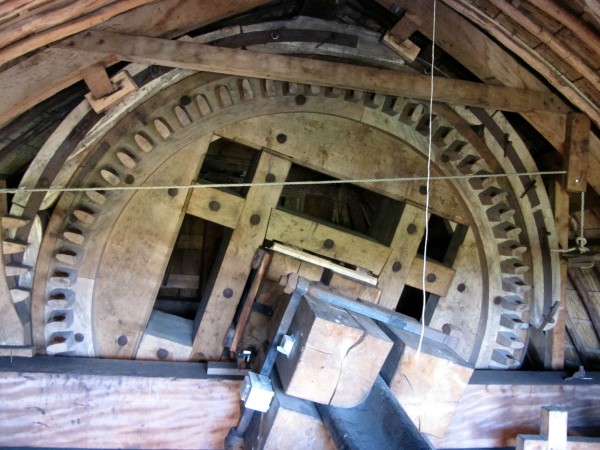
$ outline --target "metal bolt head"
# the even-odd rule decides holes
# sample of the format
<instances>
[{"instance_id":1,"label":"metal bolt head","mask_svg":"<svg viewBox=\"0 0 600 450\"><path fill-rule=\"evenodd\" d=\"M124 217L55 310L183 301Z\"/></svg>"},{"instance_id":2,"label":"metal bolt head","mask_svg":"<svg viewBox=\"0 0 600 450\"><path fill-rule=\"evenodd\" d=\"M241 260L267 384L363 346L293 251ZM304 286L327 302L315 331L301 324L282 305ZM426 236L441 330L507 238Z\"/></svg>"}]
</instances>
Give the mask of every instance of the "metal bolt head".
<instances>
[{"instance_id":1,"label":"metal bolt head","mask_svg":"<svg viewBox=\"0 0 600 450\"><path fill-rule=\"evenodd\" d=\"M463 292L465 291L466 287L467 286L463 283L461 283L457 286L457 290L462 293Z\"/></svg>"},{"instance_id":2,"label":"metal bolt head","mask_svg":"<svg viewBox=\"0 0 600 450\"><path fill-rule=\"evenodd\" d=\"M275 175L271 173L267 173L265 177L265 181L268 183L272 183L276 181L276 177Z\"/></svg>"},{"instance_id":3,"label":"metal bolt head","mask_svg":"<svg viewBox=\"0 0 600 450\"><path fill-rule=\"evenodd\" d=\"M300 94L295 97L295 101L296 105L301 106L305 104L307 100L306 96L302 94Z\"/></svg>"},{"instance_id":4,"label":"metal bolt head","mask_svg":"<svg viewBox=\"0 0 600 450\"><path fill-rule=\"evenodd\" d=\"M186 106L190 104L191 103L191 99L190 96L185 95L181 97L180 100L181 105Z\"/></svg>"},{"instance_id":5,"label":"metal bolt head","mask_svg":"<svg viewBox=\"0 0 600 450\"><path fill-rule=\"evenodd\" d=\"M281 133L276 136L277 143L284 144L287 140L287 136L285 134Z\"/></svg>"},{"instance_id":6,"label":"metal bolt head","mask_svg":"<svg viewBox=\"0 0 600 450\"><path fill-rule=\"evenodd\" d=\"M167 349L161 348L157 350L156 354L159 359L163 360L167 358L169 354L170 353L166 350Z\"/></svg>"},{"instance_id":7,"label":"metal bolt head","mask_svg":"<svg viewBox=\"0 0 600 450\"><path fill-rule=\"evenodd\" d=\"M428 282L432 283L436 281L437 278L435 274L431 273L429 274L428 274L426 278Z\"/></svg>"},{"instance_id":8,"label":"metal bolt head","mask_svg":"<svg viewBox=\"0 0 600 450\"><path fill-rule=\"evenodd\" d=\"M128 338L124 335L120 335L117 340L117 344L122 347L128 344Z\"/></svg>"},{"instance_id":9,"label":"metal bolt head","mask_svg":"<svg viewBox=\"0 0 600 450\"><path fill-rule=\"evenodd\" d=\"M427 193L427 187L423 185L419 187L419 193L422 195L426 195Z\"/></svg>"},{"instance_id":10,"label":"metal bolt head","mask_svg":"<svg viewBox=\"0 0 600 450\"><path fill-rule=\"evenodd\" d=\"M417 229L416 225L411 223L407 226L407 230L408 234L412 234L416 233Z\"/></svg>"},{"instance_id":11,"label":"metal bolt head","mask_svg":"<svg viewBox=\"0 0 600 450\"><path fill-rule=\"evenodd\" d=\"M82 342L84 339L84 335L81 333L76 333L74 337L75 341L78 342Z\"/></svg>"},{"instance_id":12,"label":"metal bolt head","mask_svg":"<svg viewBox=\"0 0 600 450\"><path fill-rule=\"evenodd\" d=\"M176 197L178 194L178 189L174 188L170 188L169 190L168 188L168 195L171 197Z\"/></svg>"},{"instance_id":13,"label":"metal bolt head","mask_svg":"<svg viewBox=\"0 0 600 450\"><path fill-rule=\"evenodd\" d=\"M326 239L323 244L324 248L328 249L332 249L333 248L335 244L333 240L331 239Z\"/></svg>"},{"instance_id":14,"label":"metal bolt head","mask_svg":"<svg viewBox=\"0 0 600 450\"><path fill-rule=\"evenodd\" d=\"M210 210L215 212L220 210L221 204L217 201L214 200L209 203L209 208Z\"/></svg>"},{"instance_id":15,"label":"metal bolt head","mask_svg":"<svg viewBox=\"0 0 600 450\"><path fill-rule=\"evenodd\" d=\"M260 224L261 220L261 219L260 215L256 214L253 214L250 218L250 222L251 224L256 226L256 225Z\"/></svg>"},{"instance_id":16,"label":"metal bolt head","mask_svg":"<svg viewBox=\"0 0 600 450\"><path fill-rule=\"evenodd\" d=\"M402 269L402 265L399 261L395 261L392 266L392 271L397 273L398 272Z\"/></svg>"},{"instance_id":17,"label":"metal bolt head","mask_svg":"<svg viewBox=\"0 0 600 450\"><path fill-rule=\"evenodd\" d=\"M226 298L231 298L233 295L233 290L230 288L226 288L223 292L223 296Z\"/></svg>"}]
</instances>

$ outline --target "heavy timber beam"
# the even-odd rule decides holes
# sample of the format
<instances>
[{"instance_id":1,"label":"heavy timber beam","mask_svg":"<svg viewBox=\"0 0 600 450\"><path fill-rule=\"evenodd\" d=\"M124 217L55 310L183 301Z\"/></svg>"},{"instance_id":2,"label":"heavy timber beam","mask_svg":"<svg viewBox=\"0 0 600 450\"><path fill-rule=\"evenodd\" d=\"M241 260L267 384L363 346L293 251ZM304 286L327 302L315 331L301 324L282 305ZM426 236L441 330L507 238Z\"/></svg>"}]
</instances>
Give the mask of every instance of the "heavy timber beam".
<instances>
[{"instance_id":1,"label":"heavy timber beam","mask_svg":"<svg viewBox=\"0 0 600 450\"><path fill-rule=\"evenodd\" d=\"M232 321L243 290L251 270L251 266L257 250L263 243L267 229L271 209L277 205L283 185L275 186L255 186L250 188L236 225L223 256L220 266L217 264L209 282L209 286L204 293L200 312L197 317L196 324L197 329L194 340L191 359L205 359L212 360L220 358L224 347L224 341L228 328ZM255 183L263 183L267 180L285 181L292 163L263 151L260 157L253 179Z\"/></svg>"},{"instance_id":2,"label":"heavy timber beam","mask_svg":"<svg viewBox=\"0 0 600 450\"><path fill-rule=\"evenodd\" d=\"M374 448L384 449L403 448L418 450L432 449L434 448L420 432L408 416L383 380L379 376L367 399L361 404L353 408L341 408L317 404L317 408L331 433L337 448L345 450L366 450Z\"/></svg>"},{"instance_id":3,"label":"heavy timber beam","mask_svg":"<svg viewBox=\"0 0 600 450\"><path fill-rule=\"evenodd\" d=\"M32 56L0 73L0 86L7 87L0 96L0 126L4 125L28 109L82 79L81 71L95 63L102 63L106 66L116 63L115 59L96 54L83 54L65 49L51 47L36 53ZM101 24L100 28L115 31L155 36L174 37L230 16L270 2L272 0L238 0L234 3L230 2L215 2L211 0L161 0L127 12ZM80 30L76 29L60 36L62 38Z\"/></svg>"},{"instance_id":4,"label":"heavy timber beam","mask_svg":"<svg viewBox=\"0 0 600 450\"><path fill-rule=\"evenodd\" d=\"M476 26L445 4L438 2L436 22L436 44L482 80L494 84L541 91L549 90L537 77L516 59ZM565 146L566 126L566 116L546 113L542 111L521 113L561 154ZM432 2L416 2L409 0L376 0L382 5L389 8L398 5L405 9L410 9L422 19L424 25L418 30L428 37L432 38ZM600 139L593 134L590 138L590 173L600 173ZM588 181L596 191L600 193L600 177L591 177ZM472 55L480 55L476 59Z\"/></svg>"},{"instance_id":5,"label":"heavy timber beam","mask_svg":"<svg viewBox=\"0 0 600 450\"><path fill-rule=\"evenodd\" d=\"M388 95L405 96L418 99L430 99L430 76L293 57L217 47L201 44L98 31L90 31L68 39L62 45L71 49L116 55L121 60L203 71L271 79L285 81L375 92ZM490 85L440 77L435 80L436 88L433 101L517 112L539 110L565 114L569 110L556 95Z\"/></svg>"}]
</instances>

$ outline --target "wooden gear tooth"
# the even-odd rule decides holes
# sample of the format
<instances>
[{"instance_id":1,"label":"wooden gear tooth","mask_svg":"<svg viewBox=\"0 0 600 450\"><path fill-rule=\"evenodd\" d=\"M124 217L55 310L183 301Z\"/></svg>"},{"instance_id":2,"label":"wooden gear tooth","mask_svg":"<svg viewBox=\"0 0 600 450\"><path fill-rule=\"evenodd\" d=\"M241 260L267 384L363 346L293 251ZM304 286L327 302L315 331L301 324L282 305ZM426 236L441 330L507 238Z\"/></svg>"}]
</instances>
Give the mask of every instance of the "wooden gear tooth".
<instances>
[{"instance_id":1,"label":"wooden gear tooth","mask_svg":"<svg viewBox=\"0 0 600 450\"><path fill-rule=\"evenodd\" d=\"M487 209L486 212L489 220L493 222L510 221L515 216L516 211L505 204L497 204Z\"/></svg>"},{"instance_id":2,"label":"wooden gear tooth","mask_svg":"<svg viewBox=\"0 0 600 450\"><path fill-rule=\"evenodd\" d=\"M105 168L100 171L101 176L109 185L114 186L118 186L121 182L119 175L114 169L110 168Z\"/></svg>"},{"instance_id":3,"label":"wooden gear tooth","mask_svg":"<svg viewBox=\"0 0 600 450\"><path fill-rule=\"evenodd\" d=\"M28 246L28 244L18 240L10 239L5 239L2 241L3 249L3 254L6 255L17 254L25 252Z\"/></svg>"},{"instance_id":4,"label":"wooden gear tooth","mask_svg":"<svg viewBox=\"0 0 600 450\"><path fill-rule=\"evenodd\" d=\"M529 310L529 304L518 295L508 295L501 298L501 304L503 308L512 311L519 312L523 312Z\"/></svg>"},{"instance_id":5,"label":"wooden gear tooth","mask_svg":"<svg viewBox=\"0 0 600 450\"><path fill-rule=\"evenodd\" d=\"M505 350L495 349L492 353L492 360L500 364L509 368L517 367L519 365L519 361L515 359L513 355L509 352Z\"/></svg>"},{"instance_id":6,"label":"wooden gear tooth","mask_svg":"<svg viewBox=\"0 0 600 450\"><path fill-rule=\"evenodd\" d=\"M528 272L530 268L523 264L521 260L515 258L511 258L501 262L501 269L503 273L512 274L522 274Z\"/></svg>"},{"instance_id":7,"label":"wooden gear tooth","mask_svg":"<svg viewBox=\"0 0 600 450\"><path fill-rule=\"evenodd\" d=\"M511 330L524 329L528 329L530 325L523 321L521 317L516 314L509 313L505 313L501 315L500 321L500 325Z\"/></svg>"},{"instance_id":8,"label":"wooden gear tooth","mask_svg":"<svg viewBox=\"0 0 600 450\"><path fill-rule=\"evenodd\" d=\"M527 247L524 246L520 243L516 241L512 240L508 240L503 242L498 245L499 251L501 256L519 256L523 254L527 251Z\"/></svg>"},{"instance_id":9,"label":"wooden gear tooth","mask_svg":"<svg viewBox=\"0 0 600 450\"><path fill-rule=\"evenodd\" d=\"M172 130L165 120L161 119L155 119L153 123L155 128L157 132L163 139L167 139L172 133Z\"/></svg>"},{"instance_id":10,"label":"wooden gear tooth","mask_svg":"<svg viewBox=\"0 0 600 450\"><path fill-rule=\"evenodd\" d=\"M7 264L6 264L5 268L6 276L18 276L23 275L27 273L32 269L30 266L24 265L15 262L11 262Z\"/></svg>"},{"instance_id":11,"label":"wooden gear tooth","mask_svg":"<svg viewBox=\"0 0 600 450\"><path fill-rule=\"evenodd\" d=\"M510 292L517 294L523 294L531 290L531 285L526 283L519 277L505 277L502 281L502 286L505 291Z\"/></svg>"},{"instance_id":12,"label":"wooden gear tooth","mask_svg":"<svg viewBox=\"0 0 600 450\"><path fill-rule=\"evenodd\" d=\"M522 341L520 341L518 336L511 332L501 331L503 332L499 332L497 337L496 342L501 345L515 350L523 349L525 345Z\"/></svg>"},{"instance_id":13,"label":"wooden gear tooth","mask_svg":"<svg viewBox=\"0 0 600 450\"><path fill-rule=\"evenodd\" d=\"M9 215L5 215L1 217L1 224L3 228L7 229L20 228L30 223L30 220L19 217Z\"/></svg>"},{"instance_id":14,"label":"wooden gear tooth","mask_svg":"<svg viewBox=\"0 0 600 450\"><path fill-rule=\"evenodd\" d=\"M142 133L138 133L134 135L134 140L135 142L138 146L141 151L145 153L149 153L153 151L154 145L150 138Z\"/></svg>"},{"instance_id":15,"label":"wooden gear tooth","mask_svg":"<svg viewBox=\"0 0 600 450\"><path fill-rule=\"evenodd\" d=\"M30 291L23 289L17 288L10 289L11 298L14 303L18 303L29 299L31 294L30 295Z\"/></svg>"},{"instance_id":16,"label":"wooden gear tooth","mask_svg":"<svg viewBox=\"0 0 600 450\"><path fill-rule=\"evenodd\" d=\"M483 205L495 205L502 202L506 201L507 196L507 192L500 189L492 186L484 190L483 192L479 193L479 199Z\"/></svg>"},{"instance_id":17,"label":"wooden gear tooth","mask_svg":"<svg viewBox=\"0 0 600 450\"><path fill-rule=\"evenodd\" d=\"M521 234L522 230L520 227L518 227L512 223L508 222L503 222L498 224L493 227L493 233L496 239L515 239Z\"/></svg>"}]
</instances>

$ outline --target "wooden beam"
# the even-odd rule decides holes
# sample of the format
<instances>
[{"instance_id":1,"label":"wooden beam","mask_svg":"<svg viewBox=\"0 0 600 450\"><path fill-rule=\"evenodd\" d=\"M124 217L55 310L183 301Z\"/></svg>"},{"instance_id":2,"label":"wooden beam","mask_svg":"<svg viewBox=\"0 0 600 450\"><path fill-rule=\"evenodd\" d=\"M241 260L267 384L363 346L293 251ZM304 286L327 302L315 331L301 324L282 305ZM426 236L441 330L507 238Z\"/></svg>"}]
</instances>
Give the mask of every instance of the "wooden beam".
<instances>
[{"instance_id":1,"label":"wooden beam","mask_svg":"<svg viewBox=\"0 0 600 450\"><path fill-rule=\"evenodd\" d=\"M481 79L507 86L536 90L549 90L546 86L524 65L473 23L459 13L443 3L438 3L436 18L436 44ZM536 111L522 114L561 154L564 149L566 116ZM415 2L411 0L376 0L388 9L398 5L405 9L412 9L423 21L423 25L419 30L431 40L432 25L432 4L428 2ZM593 134L590 139L590 173L600 173L600 139ZM592 177L588 182L600 193L600 177ZM558 80L554 85L559 89L568 89ZM472 57L479 54L478 58Z\"/></svg>"},{"instance_id":2,"label":"wooden beam","mask_svg":"<svg viewBox=\"0 0 600 450\"><path fill-rule=\"evenodd\" d=\"M0 73L0 86L6 87L0 96L0 126L4 125L28 109L80 80L82 70L91 65L98 63L108 66L118 62L115 58L94 54L84 54L66 49L52 47L40 51ZM100 26L107 29L135 34L170 37L179 36L189 31L217 21L236 13L240 13L266 3L272 0L238 0L234 3L209 0L160 0L132 10L115 17Z\"/></svg>"},{"instance_id":3,"label":"wooden beam","mask_svg":"<svg viewBox=\"0 0 600 450\"><path fill-rule=\"evenodd\" d=\"M426 217L425 216L425 211L407 203L403 208L401 217L393 237L391 245L391 251L379 277L377 286L382 290L382 296L379 303L382 306L395 310L405 285L416 256L417 251L423 236Z\"/></svg>"},{"instance_id":4,"label":"wooden beam","mask_svg":"<svg viewBox=\"0 0 600 450\"><path fill-rule=\"evenodd\" d=\"M590 137L591 132L589 118L583 114L572 112L567 115L565 145L564 157L566 173L564 183L564 190L571 192L585 192L587 188L587 182L589 169L588 156Z\"/></svg>"},{"instance_id":5,"label":"wooden beam","mask_svg":"<svg viewBox=\"0 0 600 450\"><path fill-rule=\"evenodd\" d=\"M206 366L198 364L128 361L70 358L5 358L0 358L0 384L3 394L3 402L0 414L3 432L2 445L20 448L58 446L65 448L193 448L216 449L223 448L224 440L230 428L236 424L239 416L239 393L241 384L239 380L211 378L206 375Z\"/></svg>"},{"instance_id":6,"label":"wooden beam","mask_svg":"<svg viewBox=\"0 0 600 450\"><path fill-rule=\"evenodd\" d=\"M212 360L220 358L224 347L224 339L233 318L251 269L252 262L258 248L264 241L271 211L278 203L282 188L282 186L256 186L249 189L239 220L232 234L220 264L215 267L210 285L204 292L200 311L197 317L196 325L197 329L193 345L192 359L203 359ZM268 174L274 175L276 181L285 181L292 163L263 151L260 157L253 179L254 182L264 182Z\"/></svg>"},{"instance_id":7,"label":"wooden beam","mask_svg":"<svg viewBox=\"0 0 600 450\"><path fill-rule=\"evenodd\" d=\"M416 58L421 49L419 47L409 40L409 38L413 33L417 31L422 24L422 21L419 16L410 11L406 11L399 21L383 36L382 41L401 56L412 63Z\"/></svg>"},{"instance_id":8,"label":"wooden beam","mask_svg":"<svg viewBox=\"0 0 600 450\"><path fill-rule=\"evenodd\" d=\"M299 247L322 256L352 264L369 270L376 274L379 274L390 252L389 248L369 239L305 217L280 210L274 210L271 215L267 233L267 239L284 243Z\"/></svg>"},{"instance_id":9,"label":"wooden beam","mask_svg":"<svg viewBox=\"0 0 600 450\"><path fill-rule=\"evenodd\" d=\"M244 198L235 194L208 187L193 189L187 207L187 213L203 219L211 221L232 229L237 225L244 203Z\"/></svg>"},{"instance_id":10,"label":"wooden beam","mask_svg":"<svg viewBox=\"0 0 600 450\"><path fill-rule=\"evenodd\" d=\"M323 85L346 89L352 89L391 95L405 96L420 99L430 99L430 76L294 57L215 47L201 44L98 31L90 31L70 38L61 45L76 50L113 54L122 60L212 72L271 79L308 84ZM435 82L437 87L434 101L518 112L541 110L564 114L569 110L556 95L438 77Z\"/></svg>"}]
</instances>

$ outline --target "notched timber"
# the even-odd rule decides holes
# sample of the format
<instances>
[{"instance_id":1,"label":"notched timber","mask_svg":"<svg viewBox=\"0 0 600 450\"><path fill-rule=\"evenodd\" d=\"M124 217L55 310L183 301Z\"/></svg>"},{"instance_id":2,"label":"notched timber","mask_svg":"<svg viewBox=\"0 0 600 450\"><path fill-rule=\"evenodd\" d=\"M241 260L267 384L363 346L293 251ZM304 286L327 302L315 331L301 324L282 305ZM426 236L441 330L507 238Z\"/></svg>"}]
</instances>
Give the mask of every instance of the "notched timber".
<instances>
[{"instance_id":1,"label":"notched timber","mask_svg":"<svg viewBox=\"0 0 600 450\"><path fill-rule=\"evenodd\" d=\"M418 99L430 99L430 76L301 58L209 46L195 43L169 40L101 31L91 31L71 37L59 45L75 50L113 54L122 60L204 71L308 84L323 85L345 89L372 91L374 86L377 93L389 95L406 96ZM435 82L437 87L433 101L517 112L540 110L566 114L569 110L556 95L549 93L490 85L440 77Z\"/></svg>"}]
</instances>

